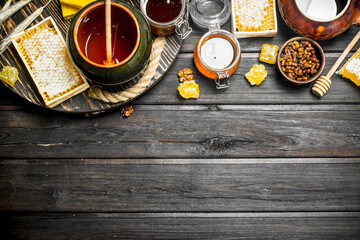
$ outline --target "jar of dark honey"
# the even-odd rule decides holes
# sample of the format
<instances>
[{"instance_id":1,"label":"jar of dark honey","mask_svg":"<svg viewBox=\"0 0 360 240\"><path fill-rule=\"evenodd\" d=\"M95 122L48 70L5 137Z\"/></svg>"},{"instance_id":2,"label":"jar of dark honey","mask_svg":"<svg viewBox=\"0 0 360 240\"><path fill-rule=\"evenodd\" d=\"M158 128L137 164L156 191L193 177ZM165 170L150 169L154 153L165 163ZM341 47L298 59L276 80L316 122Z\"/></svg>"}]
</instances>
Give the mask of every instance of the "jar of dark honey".
<instances>
[{"instance_id":1,"label":"jar of dark honey","mask_svg":"<svg viewBox=\"0 0 360 240\"><path fill-rule=\"evenodd\" d=\"M148 21L150 25L151 30L154 35L161 36L172 35L175 31L183 40L190 34L192 30L187 20L188 16L188 5L187 0L140 0L140 8L142 12Z\"/></svg>"},{"instance_id":2,"label":"jar of dark honey","mask_svg":"<svg viewBox=\"0 0 360 240\"><path fill-rule=\"evenodd\" d=\"M233 34L225 30L220 29L220 26L226 22L229 18L231 13L230 3L226 0L192 0L190 7L190 14L193 20L199 27L207 28L210 30L202 36L195 47L194 54L194 61L197 68L203 75L215 81L217 89L227 88L229 84L230 75L234 73L240 63L241 55L240 44Z\"/></svg>"}]
</instances>

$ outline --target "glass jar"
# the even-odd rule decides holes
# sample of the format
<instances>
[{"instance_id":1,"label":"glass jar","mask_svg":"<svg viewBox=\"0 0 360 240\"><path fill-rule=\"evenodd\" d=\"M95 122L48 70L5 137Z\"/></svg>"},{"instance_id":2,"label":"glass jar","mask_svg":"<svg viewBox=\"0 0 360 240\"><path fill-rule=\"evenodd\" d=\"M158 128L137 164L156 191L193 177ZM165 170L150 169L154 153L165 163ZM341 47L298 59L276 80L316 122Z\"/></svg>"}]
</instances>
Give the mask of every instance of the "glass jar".
<instances>
[{"instance_id":1,"label":"glass jar","mask_svg":"<svg viewBox=\"0 0 360 240\"><path fill-rule=\"evenodd\" d=\"M204 76L215 80L217 90L218 89L227 88L229 84L230 75L234 73L240 63L241 53L240 44L233 34L225 30L220 29L220 26L228 20L231 14L231 8L228 0L192 0L190 7L190 14L193 20L199 27L207 28L210 30L200 38L194 50L194 61L197 68Z\"/></svg>"},{"instance_id":2,"label":"glass jar","mask_svg":"<svg viewBox=\"0 0 360 240\"><path fill-rule=\"evenodd\" d=\"M140 9L148 21L150 25L151 31L154 35L161 36L172 35L175 31L183 40L191 33L192 29L189 24L187 20L188 16L188 5L187 0L140 0ZM153 18L149 17L152 16ZM156 20L152 19L155 18Z\"/></svg>"}]
</instances>

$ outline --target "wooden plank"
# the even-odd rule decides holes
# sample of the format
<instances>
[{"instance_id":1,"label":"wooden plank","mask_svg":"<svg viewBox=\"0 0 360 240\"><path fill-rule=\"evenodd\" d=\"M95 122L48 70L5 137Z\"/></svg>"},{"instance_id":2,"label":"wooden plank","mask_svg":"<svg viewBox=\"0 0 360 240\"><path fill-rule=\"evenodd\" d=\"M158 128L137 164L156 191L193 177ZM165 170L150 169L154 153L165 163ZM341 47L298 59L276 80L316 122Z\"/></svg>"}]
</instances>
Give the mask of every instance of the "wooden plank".
<instances>
[{"instance_id":1,"label":"wooden plank","mask_svg":"<svg viewBox=\"0 0 360 240\"><path fill-rule=\"evenodd\" d=\"M124 214L58 213L60 214L20 214L8 215L0 219L2 231L2 236L13 239L113 239L233 239L360 239L360 217L358 213L354 214L341 213L333 214L309 214L305 217L300 213L293 213L284 215L274 214L246 214L246 216L235 214Z\"/></svg>"},{"instance_id":2,"label":"wooden plank","mask_svg":"<svg viewBox=\"0 0 360 240\"><path fill-rule=\"evenodd\" d=\"M81 159L81 161L74 161L74 159L61 159L58 161L50 161L52 165L72 164L76 165L81 164L97 165L101 164L110 165L213 165L218 164L222 165L247 164L351 164L360 164L360 158L174 158L170 159L148 158L125 158L123 159ZM13 165L24 165L24 161L33 165L40 165L49 164L49 159L2 159L0 163L5 163Z\"/></svg>"},{"instance_id":3,"label":"wooden plank","mask_svg":"<svg viewBox=\"0 0 360 240\"><path fill-rule=\"evenodd\" d=\"M202 164L198 162L193 164L181 164L182 160L178 160L180 164L168 164L144 159L144 164L138 164L139 160L129 165L130 159L125 162L114 159L110 160L104 159L46 159L42 160L31 159L27 160L2 160L0 167L0 211L26 211L107 212L213 212L246 212L253 211L257 212L266 211L284 212L289 211L360 211L360 158L355 163L339 160L335 163L330 159L320 163L286 163L277 163L262 161L251 163L236 162L221 164L221 158L214 163Z\"/></svg>"},{"instance_id":4,"label":"wooden plank","mask_svg":"<svg viewBox=\"0 0 360 240\"><path fill-rule=\"evenodd\" d=\"M0 157L5 158L76 158L80 157L89 158L205 158L280 157L360 157L359 141L360 123L360 105L348 105L308 106L287 105L279 106L274 105L260 106L243 106L224 108L216 106L188 107L180 107L175 105L163 106L143 106L135 109L134 113L128 118L122 118L119 112L91 119L61 114L38 114L27 111L1 111L0 120L1 124Z\"/></svg>"}]
</instances>

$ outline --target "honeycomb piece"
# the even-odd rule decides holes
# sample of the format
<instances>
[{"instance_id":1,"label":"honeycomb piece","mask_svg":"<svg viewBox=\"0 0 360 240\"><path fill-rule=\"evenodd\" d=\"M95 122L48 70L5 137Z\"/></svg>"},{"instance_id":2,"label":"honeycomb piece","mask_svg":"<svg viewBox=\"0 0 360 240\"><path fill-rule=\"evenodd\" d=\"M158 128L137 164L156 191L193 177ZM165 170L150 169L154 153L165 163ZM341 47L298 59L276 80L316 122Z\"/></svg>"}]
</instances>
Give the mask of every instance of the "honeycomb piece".
<instances>
[{"instance_id":1,"label":"honeycomb piece","mask_svg":"<svg viewBox=\"0 0 360 240\"><path fill-rule=\"evenodd\" d=\"M260 61L271 64L275 64L276 62L277 54L278 50L278 46L274 45L264 44L262 47L259 59Z\"/></svg>"},{"instance_id":2,"label":"honeycomb piece","mask_svg":"<svg viewBox=\"0 0 360 240\"><path fill-rule=\"evenodd\" d=\"M249 72L245 74L245 76L251 85L257 85L261 84L261 83L267 76L267 72L264 65L260 64L255 64L249 71Z\"/></svg>"},{"instance_id":3,"label":"honeycomb piece","mask_svg":"<svg viewBox=\"0 0 360 240\"><path fill-rule=\"evenodd\" d=\"M339 73L342 77L350 79L353 82L358 86L360 86L360 47L354 54L339 71Z\"/></svg>"},{"instance_id":4,"label":"honeycomb piece","mask_svg":"<svg viewBox=\"0 0 360 240\"><path fill-rule=\"evenodd\" d=\"M274 10L273 8L274 4L274 0L233 0L233 3L235 15L235 23L238 31L243 32L255 32L260 31L275 30L275 23Z\"/></svg>"},{"instance_id":5,"label":"honeycomb piece","mask_svg":"<svg viewBox=\"0 0 360 240\"><path fill-rule=\"evenodd\" d=\"M190 80L192 81L186 81L180 84L180 85L178 88L179 93L182 97L186 99L193 98L198 98L199 96L199 88L198 84L196 84L194 80Z\"/></svg>"},{"instance_id":6,"label":"honeycomb piece","mask_svg":"<svg viewBox=\"0 0 360 240\"><path fill-rule=\"evenodd\" d=\"M18 78L18 70L14 67L6 66L5 65L0 73L0 80L12 87L14 86Z\"/></svg>"}]
</instances>

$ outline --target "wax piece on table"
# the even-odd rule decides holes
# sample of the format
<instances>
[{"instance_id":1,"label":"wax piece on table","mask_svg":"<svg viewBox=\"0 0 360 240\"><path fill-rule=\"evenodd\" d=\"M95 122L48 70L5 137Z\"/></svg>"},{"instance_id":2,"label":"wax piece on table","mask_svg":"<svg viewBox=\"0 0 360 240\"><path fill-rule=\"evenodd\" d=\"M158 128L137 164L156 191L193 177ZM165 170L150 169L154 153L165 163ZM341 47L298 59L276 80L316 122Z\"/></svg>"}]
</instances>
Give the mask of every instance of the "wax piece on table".
<instances>
[{"instance_id":1,"label":"wax piece on table","mask_svg":"<svg viewBox=\"0 0 360 240\"><path fill-rule=\"evenodd\" d=\"M267 76L267 72L264 65L260 64L255 64L249 71L249 72L245 74L245 76L251 85L259 85Z\"/></svg>"},{"instance_id":2,"label":"wax piece on table","mask_svg":"<svg viewBox=\"0 0 360 240\"><path fill-rule=\"evenodd\" d=\"M190 80L192 81L186 81L180 84L178 88L179 93L182 97L186 99L193 98L198 98L199 94L199 88L198 84L196 84L194 80Z\"/></svg>"},{"instance_id":3,"label":"wax piece on table","mask_svg":"<svg viewBox=\"0 0 360 240\"><path fill-rule=\"evenodd\" d=\"M6 66L5 65L0 73L0 80L12 87L13 87L18 79L18 70L14 67Z\"/></svg>"},{"instance_id":4,"label":"wax piece on table","mask_svg":"<svg viewBox=\"0 0 360 240\"><path fill-rule=\"evenodd\" d=\"M274 45L264 44L262 47L259 59L260 61L265 62L271 64L275 64L276 62L277 54L278 50L278 46Z\"/></svg>"},{"instance_id":5,"label":"wax piece on table","mask_svg":"<svg viewBox=\"0 0 360 240\"><path fill-rule=\"evenodd\" d=\"M353 82L358 86L360 86L360 47L354 54L339 71L339 73L342 77L350 79Z\"/></svg>"}]
</instances>

